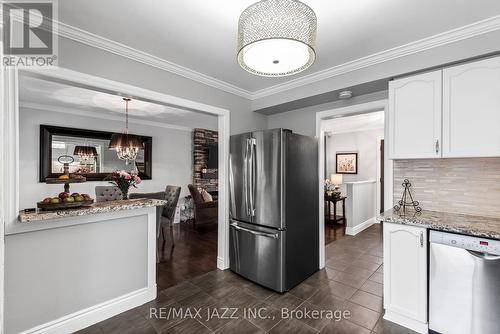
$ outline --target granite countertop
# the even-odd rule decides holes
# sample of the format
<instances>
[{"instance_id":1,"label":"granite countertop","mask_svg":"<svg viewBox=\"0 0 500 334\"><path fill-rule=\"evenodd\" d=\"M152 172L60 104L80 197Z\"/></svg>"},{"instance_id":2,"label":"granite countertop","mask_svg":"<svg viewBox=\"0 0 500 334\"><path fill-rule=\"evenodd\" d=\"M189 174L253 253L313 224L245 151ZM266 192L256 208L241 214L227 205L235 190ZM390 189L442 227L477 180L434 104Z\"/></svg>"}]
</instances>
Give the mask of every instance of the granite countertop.
<instances>
[{"instance_id":1,"label":"granite countertop","mask_svg":"<svg viewBox=\"0 0 500 334\"><path fill-rule=\"evenodd\" d=\"M453 213L449 213L423 210L420 214L416 214L413 209L408 210L406 214L390 209L378 216L377 219L385 222L425 227L430 229L442 231L482 237L500 240L500 218L495 218L469 215Z\"/></svg>"},{"instance_id":2,"label":"granite countertop","mask_svg":"<svg viewBox=\"0 0 500 334\"><path fill-rule=\"evenodd\" d=\"M46 211L37 210L37 212L26 213L21 211L17 220L21 223L25 223L37 221L44 221L54 219L72 217L83 216L93 214L105 213L149 207L160 206L167 204L167 201L154 199L133 199L129 200L122 200L94 203L89 206L81 207L73 209Z\"/></svg>"}]
</instances>

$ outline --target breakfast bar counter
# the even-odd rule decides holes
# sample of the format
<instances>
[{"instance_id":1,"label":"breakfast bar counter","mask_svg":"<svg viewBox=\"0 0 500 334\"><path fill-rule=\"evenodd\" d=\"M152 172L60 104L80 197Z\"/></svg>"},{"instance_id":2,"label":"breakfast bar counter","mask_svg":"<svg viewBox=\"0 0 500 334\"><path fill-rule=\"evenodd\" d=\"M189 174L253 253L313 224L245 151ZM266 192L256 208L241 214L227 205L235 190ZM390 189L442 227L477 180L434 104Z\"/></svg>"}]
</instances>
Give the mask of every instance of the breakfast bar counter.
<instances>
[{"instance_id":1,"label":"breakfast bar counter","mask_svg":"<svg viewBox=\"0 0 500 334\"><path fill-rule=\"evenodd\" d=\"M151 199L131 199L95 203L88 206L62 210L20 213L17 221L7 231L5 239L5 333L36 332L68 333L77 331L94 323L156 299L156 246L158 215L166 201Z\"/></svg>"},{"instance_id":2,"label":"breakfast bar counter","mask_svg":"<svg viewBox=\"0 0 500 334\"><path fill-rule=\"evenodd\" d=\"M35 212L28 212L28 213L21 211L18 219L20 223L25 223L39 221L44 221L61 218L84 216L87 215L112 212L158 206L162 206L168 203L167 201L154 199L134 199L130 200L120 200L94 203L88 206L83 206L78 208L72 209L57 210L45 211L39 210Z\"/></svg>"}]
</instances>

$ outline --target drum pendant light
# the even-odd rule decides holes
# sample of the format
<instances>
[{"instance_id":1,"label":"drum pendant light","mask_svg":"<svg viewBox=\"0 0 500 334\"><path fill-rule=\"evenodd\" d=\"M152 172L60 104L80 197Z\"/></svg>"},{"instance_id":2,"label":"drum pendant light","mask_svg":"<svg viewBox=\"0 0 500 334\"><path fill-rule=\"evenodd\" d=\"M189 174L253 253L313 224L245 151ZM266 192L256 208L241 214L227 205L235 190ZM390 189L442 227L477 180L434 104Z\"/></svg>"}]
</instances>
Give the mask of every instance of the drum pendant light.
<instances>
[{"instance_id":1,"label":"drum pendant light","mask_svg":"<svg viewBox=\"0 0 500 334\"><path fill-rule=\"evenodd\" d=\"M293 0L263 0L252 5L243 11L239 19L237 59L242 68L255 75L271 77L278 77L296 74L310 67L316 59L315 46L317 23L316 15L310 7L299 1Z\"/></svg>"}]
</instances>

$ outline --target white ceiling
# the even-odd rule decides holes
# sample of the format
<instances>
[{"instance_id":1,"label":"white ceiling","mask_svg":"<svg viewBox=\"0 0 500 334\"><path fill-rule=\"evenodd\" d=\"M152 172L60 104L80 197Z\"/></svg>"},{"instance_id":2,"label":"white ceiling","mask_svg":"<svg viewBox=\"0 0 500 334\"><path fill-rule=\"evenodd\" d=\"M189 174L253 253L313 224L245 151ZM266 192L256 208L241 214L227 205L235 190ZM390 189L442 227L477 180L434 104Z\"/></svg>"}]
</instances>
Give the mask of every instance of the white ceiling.
<instances>
[{"instance_id":1,"label":"white ceiling","mask_svg":"<svg viewBox=\"0 0 500 334\"><path fill-rule=\"evenodd\" d=\"M382 129L384 128L384 111L377 111L358 115L343 117L336 118L325 121L323 124L324 131L330 135L363 131Z\"/></svg>"},{"instance_id":2,"label":"white ceiling","mask_svg":"<svg viewBox=\"0 0 500 334\"><path fill-rule=\"evenodd\" d=\"M125 120L125 103L120 96L46 80L29 76L21 75L19 85L19 96L21 107L31 107L36 109L49 110L65 113L73 113L106 119ZM145 101L134 99L129 102L129 116L132 122L141 122L145 124L156 124L160 126L167 127L190 129L197 127L217 130L217 117L215 116L178 108L171 107Z\"/></svg>"},{"instance_id":3,"label":"white ceiling","mask_svg":"<svg viewBox=\"0 0 500 334\"><path fill-rule=\"evenodd\" d=\"M494 0L302 0L315 10L318 18L317 61L311 68L295 76L284 78L265 78L252 75L240 68L236 60L237 22L242 10L257 0L105 0L59 0L59 20L70 25L110 39L252 92L354 60L476 22L500 14L500 1Z\"/></svg>"}]
</instances>

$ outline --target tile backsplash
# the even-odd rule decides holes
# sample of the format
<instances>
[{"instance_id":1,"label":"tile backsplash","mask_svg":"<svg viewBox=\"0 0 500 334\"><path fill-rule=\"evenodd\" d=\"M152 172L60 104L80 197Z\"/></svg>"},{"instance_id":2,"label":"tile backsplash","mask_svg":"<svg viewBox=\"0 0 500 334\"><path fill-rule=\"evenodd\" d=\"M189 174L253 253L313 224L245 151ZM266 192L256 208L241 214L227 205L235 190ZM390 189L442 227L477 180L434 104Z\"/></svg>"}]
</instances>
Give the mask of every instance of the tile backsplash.
<instances>
[{"instance_id":1,"label":"tile backsplash","mask_svg":"<svg viewBox=\"0 0 500 334\"><path fill-rule=\"evenodd\" d=\"M429 210L477 215L500 218L500 158L469 158L465 159L434 159L394 160L394 202L397 203L401 198L403 190L402 184L404 179L409 179L412 185L411 189L414 200L419 201L422 209Z\"/></svg>"}]
</instances>

